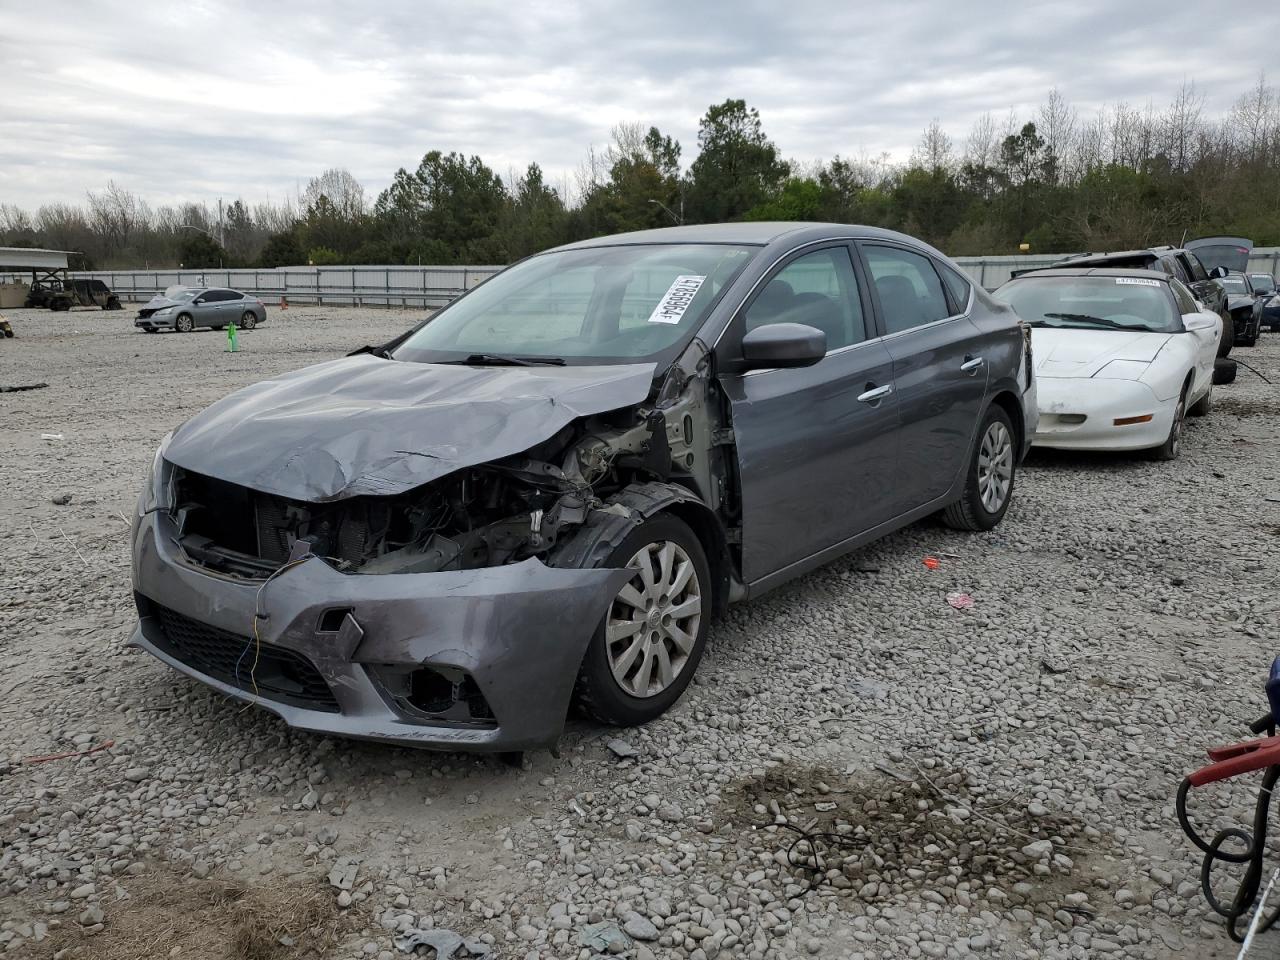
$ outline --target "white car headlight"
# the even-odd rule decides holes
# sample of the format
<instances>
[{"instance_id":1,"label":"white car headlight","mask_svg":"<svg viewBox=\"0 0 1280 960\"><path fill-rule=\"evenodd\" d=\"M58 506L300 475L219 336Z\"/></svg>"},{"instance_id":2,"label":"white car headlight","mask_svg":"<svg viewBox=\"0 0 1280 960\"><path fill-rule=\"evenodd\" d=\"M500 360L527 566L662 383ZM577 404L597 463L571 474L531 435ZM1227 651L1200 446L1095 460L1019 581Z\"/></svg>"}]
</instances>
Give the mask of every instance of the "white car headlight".
<instances>
[{"instance_id":1,"label":"white car headlight","mask_svg":"<svg viewBox=\"0 0 1280 960\"><path fill-rule=\"evenodd\" d=\"M1127 360L1113 360L1105 365L1099 372L1095 374L1095 378L1106 379L1139 380L1147 370L1150 365L1148 362Z\"/></svg>"},{"instance_id":2,"label":"white car headlight","mask_svg":"<svg viewBox=\"0 0 1280 960\"><path fill-rule=\"evenodd\" d=\"M169 314L173 312L173 307L167 307L156 311L155 316L164 316Z\"/></svg>"}]
</instances>

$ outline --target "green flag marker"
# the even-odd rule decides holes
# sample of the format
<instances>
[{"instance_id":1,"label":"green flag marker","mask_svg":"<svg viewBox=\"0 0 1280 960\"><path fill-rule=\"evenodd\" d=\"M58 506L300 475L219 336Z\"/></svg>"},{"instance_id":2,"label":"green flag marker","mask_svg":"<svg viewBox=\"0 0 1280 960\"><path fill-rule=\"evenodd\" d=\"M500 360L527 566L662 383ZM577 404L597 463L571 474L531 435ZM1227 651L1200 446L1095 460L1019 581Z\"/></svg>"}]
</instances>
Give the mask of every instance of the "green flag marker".
<instances>
[{"instance_id":1,"label":"green flag marker","mask_svg":"<svg viewBox=\"0 0 1280 960\"><path fill-rule=\"evenodd\" d=\"M233 321L227 328L227 337L229 344L227 352L238 352L237 331Z\"/></svg>"}]
</instances>

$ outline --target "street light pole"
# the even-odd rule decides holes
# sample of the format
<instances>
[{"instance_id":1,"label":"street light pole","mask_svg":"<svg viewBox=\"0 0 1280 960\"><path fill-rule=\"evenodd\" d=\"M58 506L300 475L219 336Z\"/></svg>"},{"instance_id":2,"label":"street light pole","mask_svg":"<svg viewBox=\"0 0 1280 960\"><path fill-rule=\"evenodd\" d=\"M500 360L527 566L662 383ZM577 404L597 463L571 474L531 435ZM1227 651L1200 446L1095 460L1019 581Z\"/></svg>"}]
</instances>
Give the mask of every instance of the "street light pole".
<instances>
[{"instance_id":1,"label":"street light pole","mask_svg":"<svg viewBox=\"0 0 1280 960\"><path fill-rule=\"evenodd\" d=\"M677 225L683 225L683 198L681 198L681 215L677 216L673 211L660 201L655 199L650 199L646 202L658 206L670 216Z\"/></svg>"}]
</instances>

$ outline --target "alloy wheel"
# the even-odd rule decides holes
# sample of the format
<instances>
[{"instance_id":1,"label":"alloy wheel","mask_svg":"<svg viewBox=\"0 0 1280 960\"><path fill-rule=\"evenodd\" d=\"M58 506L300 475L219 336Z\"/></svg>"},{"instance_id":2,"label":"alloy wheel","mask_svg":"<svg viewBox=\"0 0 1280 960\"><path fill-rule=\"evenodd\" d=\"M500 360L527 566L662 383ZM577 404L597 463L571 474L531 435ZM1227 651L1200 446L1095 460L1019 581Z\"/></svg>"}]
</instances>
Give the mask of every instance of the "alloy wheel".
<instances>
[{"instance_id":1,"label":"alloy wheel","mask_svg":"<svg viewBox=\"0 0 1280 960\"><path fill-rule=\"evenodd\" d=\"M693 561L678 543L668 540L644 545L626 564L637 573L619 590L611 605L605 627L605 638L610 668L617 683L626 694L637 698L653 697L670 687L686 667L699 633L703 604L700 582Z\"/></svg>"},{"instance_id":2,"label":"alloy wheel","mask_svg":"<svg viewBox=\"0 0 1280 960\"><path fill-rule=\"evenodd\" d=\"M1174 420L1169 439L1169 449L1172 456L1179 454L1181 437L1185 418L1185 394L1184 399L1180 400L1175 410Z\"/></svg>"},{"instance_id":3,"label":"alloy wheel","mask_svg":"<svg viewBox=\"0 0 1280 960\"><path fill-rule=\"evenodd\" d=\"M982 439L978 461L978 489L984 508L990 513L996 513L1002 506L1010 491L1013 473L1013 448L1011 436L1004 423L997 421L990 424Z\"/></svg>"}]
</instances>

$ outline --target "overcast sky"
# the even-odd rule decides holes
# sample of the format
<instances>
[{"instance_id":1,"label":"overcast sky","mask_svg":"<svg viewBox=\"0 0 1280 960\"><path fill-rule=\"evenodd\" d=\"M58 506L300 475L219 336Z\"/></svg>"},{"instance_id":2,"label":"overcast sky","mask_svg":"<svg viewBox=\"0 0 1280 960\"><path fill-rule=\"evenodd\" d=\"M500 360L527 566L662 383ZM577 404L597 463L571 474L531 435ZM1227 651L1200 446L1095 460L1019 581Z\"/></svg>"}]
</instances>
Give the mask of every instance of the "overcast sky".
<instances>
[{"instance_id":1,"label":"overcast sky","mask_svg":"<svg viewBox=\"0 0 1280 960\"><path fill-rule=\"evenodd\" d=\"M30 208L54 200L78 202L111 179L157 203L188 199L281 200L328 167L348 167L374 198L400 166L412 169L428 149L477 153L503 176L536 160L555 184L567 183L590 145L604 146L617 122L653 123L682 142L686 166L696 153L697 121L711 103L738 96L759 109L767 131L788 158L806 161L884 151L904 158L934 116L959 143L981 112L1030 114L1054 86L1086 117L1106 103L1165 106L1185 79L1194 81L1209 113L1222 113L1280 53L1280 2L1245 0L1215 14L1204 2L1126 7L1099 0L965 4L944 0L894 0L890 3L746 2L445 3L386 0L369 6L320 0L148 2L0 0L0 200Z\"/></svg>"}]
</instances>

